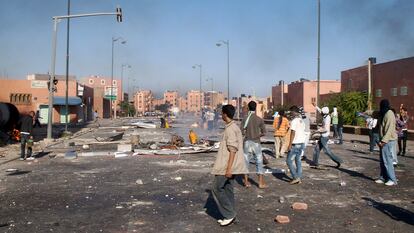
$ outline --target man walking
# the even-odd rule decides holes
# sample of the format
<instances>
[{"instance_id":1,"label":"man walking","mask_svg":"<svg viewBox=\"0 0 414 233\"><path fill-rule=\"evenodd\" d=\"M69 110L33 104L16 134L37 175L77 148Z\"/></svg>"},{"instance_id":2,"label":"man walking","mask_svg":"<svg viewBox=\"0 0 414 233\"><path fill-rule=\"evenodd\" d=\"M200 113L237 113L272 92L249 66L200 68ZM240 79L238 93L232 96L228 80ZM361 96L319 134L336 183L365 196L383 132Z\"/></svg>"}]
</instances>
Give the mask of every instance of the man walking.
<instances>
[{"instance_id":1,"label":"man walking","mask_svg":"<svg viewBox=\"0 0 414 233\"><path fill-rule=\"evenodd\" d=\"M273 126L274 130L275 146L275 154L276 158L278 158L283 157L283 156L285 152L285 139L289 129L289 120L285 117L285 113L282 109L274 119Z\"/></svg>"},{"instance_id":2,"label":"man walking","mask_svg":"<svg viewBox=\"0 0 414 233\"><path fill-rule=\"evenodd\" d=\"M324 107L321 109L318 108L320 107L316 107L318 111L322 113L323 119L322 123L322 127L318 129L318 132L321 133L321 137L318 141L318 145L315 146L313 157L313 162L314 168L318 169L319 167L319 160L320 150L323 149L325 153L326 154L337 164L336 166L338 169L341 165L342 161L343 160L338 157L332 153L328 146L328 142L330 133L330 127L331 119L329 113L329 109L328 107Z\"/></svg>"},{"instance_id":3,"label":"man walking","mask_svg":"<svg viewBox=\"0 0 414 233\"><path fill-rule=\"evenodd\" d=\"M20 125L21 143L21 153L20 160L25 160L28 156L30 159L32 155L32 151L30 146L28 149L26 154L26 145L28 142L32 133L34 121L35 114L32 110L28 115L23 115L20 119L18 123Z\"/></svg>"},{"instance_id":4,"label":"man walking","mask_svg":"<svg viewBox=\"0 0 414 233\"><path fill-rule=\"evenodd\" d=\"M289 109L291 113L294 118L291 123L290 127L291 131L288 147L288 155L286 161L292 176L292 180L291 180L290 184L297 184L301 183L302 172L301 161L301 156L303 149L304 151L306 137L305 130L306 126L299 112L299 108L297 106L293 106ZM292 165L294 160L296 164L296 168Z\"/></svg>"},{"instance_id":5,"label":"man walking","mask_svg":"<svg viewBox=\"0 0 414 233\"><path fill-rule=\"evenodd\" d=\"M228 226L235 220L236 214L233 187L234 179L234 175L241 174L246 174L248 171L245 163L245 159L243 153L243 141L242 134L239 128L233 120L235 109L233 105L226 105L222 107L222 118L225 123L225 128L216 159L212 170L212 174L215 175L212 190L212 195L216 202L219 210L224 219L217 220L220 226Z\"/></svg>"},{"instance_id":6,"label":"man walking","mask_svg":"<svg viewBox=\"0 0 414 233\"><path fill-rule=\"evenodd\" d=\"M396 121L394 113L391 111L389 102L386 98L380 101L380 125L379 127L380 139L378 144L380 148L380 178L374 181L380 184L385 183L385 185L390 186L397 185L397 181L394 170L393 163L392 150L395 145L397 139L396 128Z\"/></svg>"},{"instance_id":7,"label":"man walking","mask_svg":"<svg viewBox=\"0 0 414 233\"><path fill-rule=\"evenodd\" d=\"M255 158L256 172L258 175L259 184L259 188L263 189L268 187L265 183L264 179L263 158L262 150L260 142L260 138L266 134L265 125L263 119L256 115L256 109L257 105L255 101L250 101L248 104L249 111L247 117L242 120L241 125L241 129L244 137L244 153L246 161L246 165L248 167L251 156ZM248 180L248 176L247 173L244 177L244 184L247 188L251 186Z\"/></svg>"}]
</instances>

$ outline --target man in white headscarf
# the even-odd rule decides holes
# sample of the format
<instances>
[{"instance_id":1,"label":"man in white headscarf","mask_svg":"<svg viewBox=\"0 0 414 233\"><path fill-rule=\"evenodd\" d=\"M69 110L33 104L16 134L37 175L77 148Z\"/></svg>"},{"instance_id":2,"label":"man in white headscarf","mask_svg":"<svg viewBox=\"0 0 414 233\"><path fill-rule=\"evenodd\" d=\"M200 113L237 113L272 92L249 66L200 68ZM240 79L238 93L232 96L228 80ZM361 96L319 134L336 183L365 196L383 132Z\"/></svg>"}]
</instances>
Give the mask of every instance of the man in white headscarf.
<instances>
[{"instance_id":1,"label":"man in white headscarf","mask_svg":"<svg viewBox=\"0 0 414 233\"><path fill-rule=\"evenodd\" d=\"M319 133L321 133L321 137L318 141L318 145L315 146L315 148L313 156L313 164L315 168L319 168L319 156L321 148L337 165L335 166L338 168L340 167L342 162L343 162L341 158L332 153L328 146L328 142L330 133L330 128L331 118L329 114L329 107L324 106L321 110L320 108L316 106L316 109L322 114L323 118L322 125L318 130Z\"/></svg>"}]
</instances>

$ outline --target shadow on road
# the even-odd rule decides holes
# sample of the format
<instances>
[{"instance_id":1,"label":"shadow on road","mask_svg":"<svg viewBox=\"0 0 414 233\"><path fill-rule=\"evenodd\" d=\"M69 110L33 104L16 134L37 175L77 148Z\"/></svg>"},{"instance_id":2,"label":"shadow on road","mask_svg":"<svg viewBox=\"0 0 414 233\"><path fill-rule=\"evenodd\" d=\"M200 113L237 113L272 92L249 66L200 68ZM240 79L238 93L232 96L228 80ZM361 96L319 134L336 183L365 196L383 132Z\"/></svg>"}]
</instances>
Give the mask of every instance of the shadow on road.
<instances>
[{"instance_id":1,"label":"shadow on road","mask_svg":"<svg viewBox=\"0 0 414 233\"><path fill-rule=\"evenodd\" d=\"M14 172L7 174L7 176L14 176L26 174L32 172L30 171L18 171Z\"/></svg>"},{"instance_id":2,"label":"shadow on road","mask_svg":"<svg viewBox=\"0 0 414 233\"><path fill-rule=\"evenodd\" d=\"M374 179L365 175L362 173L355 171L350 170L343 168L339 167L341 168L336 168L340 171L346 173L351 176L354 177L358 177L366 179L372 181L374 181Z\"/></svg>"},{"instance_id":3,"label":"shadow on road","mask_svg":"<svg viewBox=\"0 0 414 233\"><path fill-rule=\"evenodd\" d=\"M367 197L363 197L362 199L368 202L369 205L371 205L378 210L387 215L394 220L399 221L401 221L411 225L414 225L414 213L410 211L400 207L394 205L378 202L372 199Z\"/></svg>"}]
</instances>

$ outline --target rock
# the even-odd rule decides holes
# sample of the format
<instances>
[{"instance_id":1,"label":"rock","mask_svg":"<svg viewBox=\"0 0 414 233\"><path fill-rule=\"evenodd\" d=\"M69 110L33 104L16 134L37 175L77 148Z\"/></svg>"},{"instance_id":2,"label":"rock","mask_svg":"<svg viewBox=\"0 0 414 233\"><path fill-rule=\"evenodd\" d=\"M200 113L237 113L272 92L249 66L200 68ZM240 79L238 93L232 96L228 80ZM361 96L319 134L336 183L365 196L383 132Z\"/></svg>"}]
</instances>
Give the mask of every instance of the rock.
<instances>
[{"instance_id":1,"label":"rock","mask_svg":"<svg viewBox=\"0 0 414 233\"><path fill-rule=\"evenodd\" d=\"M182 179L182 177L175 177L174 179L177 181L181 181Z\"/></svg>"},{"instance_id":2,"label":"rock","mask_svg":"<svg viewBox=\"0 0 414 233\"><path fill-rule=\"evenodd\" d=\"M87 144L85 144L81 147L85 150L87 150L91 147Z\"/></svg>"},{"instance_id":3,"label":"rock","mask_svg":"<svg viewBox=\"0 0 414 233\"><path fill-rule=\"evenodd\" d=\"M137 179L135 183L139 185L143 185L143 181L141 179Z\"/></svg>"},{"instance_id":4,"label":"rock","mask_svg":"<svg viewBox=\"0 0 414 233\"><path fill-rule=\"evenodd\" d=\"M152 150L155 150L159 147L155 144L152 144L152 146L151 144L149 148Z\"/></svg>"},{"instance_id":5,"label":"rock","mask_svg":"<svg viewBox=\"0 0 414 233\"><path fill-rule=\"evenodd\" d=\"M308 205L305 203L296 202L292 204L292 208L295 210L306 210L308 209Z\"/></svg>"},{"instance_id":6,"label":"rock","mask_svg":"<svg viewBox=\"0 0 414 233\"><path fill-rule=\"evenodd\" d=\"M131 152L132 150L132 145L130 144L118 144L117 149L118 152Z\"/></svg>"},{"instance_id":7,"label":"rock","mask_svg":"<svg viewBox=\"0 0 414 233\"><path fill-rule=\"evenodd\" d=\"M282 196L279 197L279 202L282 203L286 202L285 201L285 198Z\"/></svg>"},{"instance_id":8,"label":"rock","mask_svg":"<svg viewBox=\"0 0 414 233\"><path fill-rule=\"evenodd\" d=\"M275 221L281 224L286 224L290 222L290 220L288 216L280 215L278 215L275 217Z\"/></svg>"}]
</instances>

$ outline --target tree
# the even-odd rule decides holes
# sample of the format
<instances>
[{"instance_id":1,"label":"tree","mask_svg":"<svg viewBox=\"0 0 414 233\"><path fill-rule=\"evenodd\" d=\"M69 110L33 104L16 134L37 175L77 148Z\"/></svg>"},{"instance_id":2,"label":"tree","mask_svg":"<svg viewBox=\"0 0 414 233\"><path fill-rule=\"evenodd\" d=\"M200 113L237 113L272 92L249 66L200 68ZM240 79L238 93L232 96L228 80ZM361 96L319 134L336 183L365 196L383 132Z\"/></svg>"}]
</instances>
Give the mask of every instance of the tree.
<instances>
[{"instance_id":1,"label":"tree","mask_svg":"<svg viewBox=\"0 0 414 233\"><path fill-rule=\"evenodd\" d=\"M134 105L131 104L127 101L123 101L118 105L120 105L121 113L122 116L134 116L136 112Z\"/></svg>"},{"instance_id":2,"label":"tree","mask_svg":"<svg viewBox=\"0 0 414 233\"><path fill-rule=\"evenodd\" d=\"M366 92L347 92L343 93L340 93L334 96L325 102L324 101L323 106L328 106L332 110L335 105L343 116L344 124L355 124L359 121L356 115L357 112L364 112L367 108L367 104L368 96Z\"/></svg>"}]
</instances>

